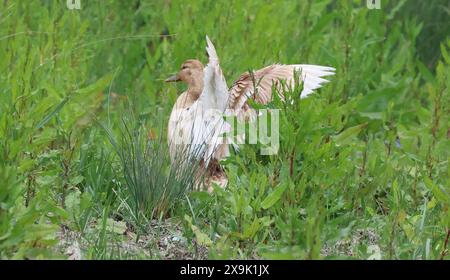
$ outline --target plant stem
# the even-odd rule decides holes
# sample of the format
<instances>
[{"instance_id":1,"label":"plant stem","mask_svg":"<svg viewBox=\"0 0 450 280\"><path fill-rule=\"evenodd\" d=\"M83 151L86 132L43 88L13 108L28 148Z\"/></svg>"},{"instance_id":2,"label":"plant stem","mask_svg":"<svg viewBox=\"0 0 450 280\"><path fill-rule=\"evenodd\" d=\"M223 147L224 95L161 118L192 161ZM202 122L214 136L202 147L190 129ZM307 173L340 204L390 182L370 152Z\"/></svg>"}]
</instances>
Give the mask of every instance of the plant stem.
<instances>
[{"instance_id":1,"label":"plant stem","mask_svg":"<svg viewBox=\"0 0 450 280\"><path fill-rule=\"evenodd\" d=\"M440 261L441 260L443 260L445 256L446 256L448 252L447 248L450 236L450 229L447 230L447 235L444 243L444 247L441 253Z\"/></svg>"}]
</instances>

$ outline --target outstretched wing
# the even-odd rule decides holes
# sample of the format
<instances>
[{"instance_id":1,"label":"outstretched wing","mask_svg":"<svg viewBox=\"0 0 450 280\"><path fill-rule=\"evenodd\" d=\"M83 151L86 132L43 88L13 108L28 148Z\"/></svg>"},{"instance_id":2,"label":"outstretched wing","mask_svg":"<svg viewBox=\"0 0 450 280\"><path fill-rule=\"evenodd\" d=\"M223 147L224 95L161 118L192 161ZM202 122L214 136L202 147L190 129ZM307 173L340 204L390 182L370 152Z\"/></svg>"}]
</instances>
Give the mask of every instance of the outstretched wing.
<instances>
[{"instance_id":1,"label":"outstretched wing","mask_svg":"<svg viewBox=\"0 0 450 280\"><path fill-rule=\"evenodd\" d=\"M207 35L206 37L207 45L206 49L210 60L204 70L204 86L201 94L195 105L196 111L192 110L192 114L195 114L192 132L192 142L198 151L201 151L197 154L202 157L207 165L213 157L219 157L215 152L219 150L222 152L224 144L223 134L229 130L229 124L224 121L223 114L227 108L228 100L229 96L226 82L219 64L219 59L214 46Z\"/></svg>"},{"instance_id":2,"label":"outstretched wing","mask_svg":"<svg viewBox=\"0 0 450 280\"><path fill-rule=\"evenodd\" d=\"M206 37L207 45L206 49L209 57L209 61L207 65L204 70L204 87L199 99L199 103L202 103L203 108L210 109L217 109L221 111L221 112L225 111L228 100L228 88L226 82L219 64L219 60L214 46L207 35Z\"/></svg>"},{"instance_id":3,"label":"outstretched wing","mask_svg":"<svg viewBox=\"0 0 450 280\"><path fill-rule=\"evenodd\" d=\"M300 96L302 98L306 97L316 89L321 87L328 80L321 78L325 76L334 75L335 68L323 66L302 64L292 65L282 65L274 64L251 73L247 72L241 75L237 81L235 81L229 91L229 108L238 112L244 107L245 110L247 98L252 98L259 103L265 104L271 101L272 97L272 85L281 86L280 80L285 80L287 85L294 86L295 80L295 73L298 73L299 77L303 83L303 90Z\"/></svg>"}]
</instances>

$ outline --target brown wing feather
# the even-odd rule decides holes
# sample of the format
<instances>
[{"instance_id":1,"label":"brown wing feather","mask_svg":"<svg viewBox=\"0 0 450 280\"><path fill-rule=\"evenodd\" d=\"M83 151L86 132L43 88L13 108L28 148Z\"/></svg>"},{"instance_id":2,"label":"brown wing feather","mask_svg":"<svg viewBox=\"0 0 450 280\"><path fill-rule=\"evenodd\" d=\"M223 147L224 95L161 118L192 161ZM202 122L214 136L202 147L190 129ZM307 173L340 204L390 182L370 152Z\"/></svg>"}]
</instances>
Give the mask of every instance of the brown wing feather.
<instances>
[{"instance_id":1,"label":"brown wing feather","mask_svg":"<svg viewBox=\"0 0 450 280\"><path fill-rule=\"evenodd\" d=\"M241 75L238 80L237 79L229 90L229 108L239 114L241 110L247 111L248 107L246 103L248 98L251 98L257 102L262 104L266 104L272 100L272 87L275 83L275 86L280 87L281 85L280 81L285 80L287 85L294 85L294 74L297 70L301 75L301 79L305 84L301 97L305 97L314 89L319 88L321 84L328 81L320 77L324 76L333 75L334 68L314 65L282 65L274 64L251 73L247 72Z\"/></svg>"},{"instance_id":2,"label":"brown wing feather","mask_svg":"<svg viewBox=\"0 0 450 280\"><path fill-rule=\"evenodd\" d=\"M241 75L233 84L229 91L229 107L236 110L242 107L246 102L249 97L252 97L257 102L264 104L268 103L271 99L271 94L272 84L274 80L276 81L286 76L285 69L280 68L279 65L270 65L270 66L263 68L252 73L246 72ZM255 90L255 84L256 86L256 93Z\"/></svg>"}]
</instances>

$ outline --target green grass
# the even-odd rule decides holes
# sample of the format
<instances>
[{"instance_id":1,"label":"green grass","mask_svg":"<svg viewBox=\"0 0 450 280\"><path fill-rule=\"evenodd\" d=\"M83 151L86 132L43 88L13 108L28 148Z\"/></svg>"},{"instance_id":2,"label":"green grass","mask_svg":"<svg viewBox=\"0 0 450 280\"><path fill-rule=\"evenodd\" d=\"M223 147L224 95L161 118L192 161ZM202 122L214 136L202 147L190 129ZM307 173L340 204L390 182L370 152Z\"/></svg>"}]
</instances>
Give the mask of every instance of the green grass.
<instances>
[{"instance_id":1,"label":"green grass","mask_svg":"<svg viewBox=\"0 0 450 280\"><path fill-rule=\"evenodd\" d=\"M370 258L395 259L449 259L448 248L444 247L450 228L450 30L448 1L434 1L425 5L420 1L383 1L382 10L369 10L362 1L267 1L245 0L221 1L138 1L82 1L81 10L68 10L64 1L48 0L36 1L2 0L0 4L0 190L0 259L68 258L67 247L78 241L82 258L94 259L143 258L279 259ZM276 100L266 107L280 109L280 149L277 155L262 156L259 145L246 145L223 162L229 179L227 190L216 188L213 194L190 190L193 182L170 168L166 142L166 126L173 104L185 85L169 85L162 82L187 58L197 58L206 63L205 34L214 41L228 85L243 72L273 63L332 65L337 70L329 83L308 98L289 105Z\"/></svg>"}]
</instances>

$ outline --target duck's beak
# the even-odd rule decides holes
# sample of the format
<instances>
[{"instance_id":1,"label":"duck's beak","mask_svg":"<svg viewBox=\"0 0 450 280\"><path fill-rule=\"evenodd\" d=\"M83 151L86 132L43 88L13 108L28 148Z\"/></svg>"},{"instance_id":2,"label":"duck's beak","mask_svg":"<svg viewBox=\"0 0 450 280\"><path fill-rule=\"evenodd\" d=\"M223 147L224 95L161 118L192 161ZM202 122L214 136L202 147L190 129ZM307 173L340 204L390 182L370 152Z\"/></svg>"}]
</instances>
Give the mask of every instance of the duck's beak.
<instances>
[{"instance_id":1,"label":"duck's beak","mask_svg":"<svg viewBox=\"0 0 450 280\"><path fill-rule=\"evenodd\" d=\"M167 82L176 82L181 81L181 80L178 75L178 74L171 76L164 81Z\"/></svg>"}]
</instances>

